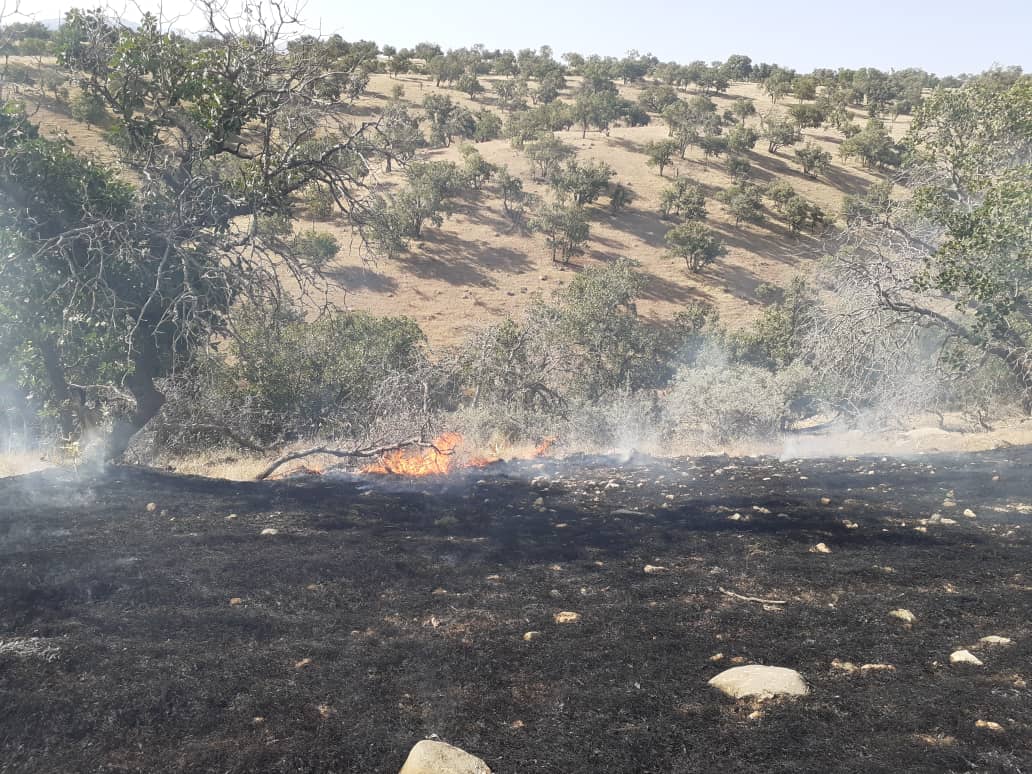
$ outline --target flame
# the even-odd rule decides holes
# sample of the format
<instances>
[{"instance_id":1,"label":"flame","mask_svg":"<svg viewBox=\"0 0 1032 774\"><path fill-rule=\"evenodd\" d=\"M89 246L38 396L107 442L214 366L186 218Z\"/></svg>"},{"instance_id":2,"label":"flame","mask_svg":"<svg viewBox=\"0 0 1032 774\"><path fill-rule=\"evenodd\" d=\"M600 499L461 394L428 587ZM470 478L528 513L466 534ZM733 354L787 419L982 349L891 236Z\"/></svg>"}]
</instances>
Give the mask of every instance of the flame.
<instances>
[{"instance_id":1,"label":"flame","mask_svg":"<svg viewBox=\"0 0 1032 774\"><path fill-rule=\"evenodd\" d=\"M362 473L389 474L411 476L425 476L446 474L454 468L454 452L463 440L459 433L447 432L435 439L429 448L395 450L384 454L379 461L361 468Z\"/></svg>"},{"instance_id":2,"label":"flame","mask_svg":"<svg viewBox=\"0 0 1032 774\"><path fill-rule=\"evenodd\" d=\"M385 454L377 462L361 467L360 472L370 474L386 474L417 477L446 474L458 468L469 467L482 468L502 461L506 458L499 449L492 449L490 453L471 456L464 458L457 454L464 440L461 434L454 432L446 432L436 438L428 448L394 450ZM531 453L512 453L508 457L543 457L557 440L553 435L545 438Z\"/></svg>"}]
</instances>

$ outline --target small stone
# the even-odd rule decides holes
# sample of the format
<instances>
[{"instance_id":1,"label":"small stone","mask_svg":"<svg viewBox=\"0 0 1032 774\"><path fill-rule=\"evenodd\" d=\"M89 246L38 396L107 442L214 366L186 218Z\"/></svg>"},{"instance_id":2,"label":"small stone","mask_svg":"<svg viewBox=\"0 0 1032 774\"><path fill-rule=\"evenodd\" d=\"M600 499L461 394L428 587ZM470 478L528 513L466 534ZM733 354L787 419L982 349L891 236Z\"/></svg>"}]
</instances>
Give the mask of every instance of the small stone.
<instances>
[{"instance_id":1,"label":"small stone","mask_svg":"<svg viewBox=\"0 0 1032 774\"><path fill-rule=\"evenodd\" d=\"M458 748L443 742L428 740L423 740L416 744L410 752L399 774L492 774L484 761Z\"/></svg>"},{"instance_id":2,"label":"small stone","mask_svg":"<svg viewBox=\"0 0 1032 774\"><path fill-rule=\"evenodd\" d=\"M848 519L843 519L841 523L842 523L845 528L851 530L859 528L859 524Z\"/></svg>"},{"instance_id":3,"label":"small stone","mask_svg":"<svg viewBox=\"0 0 1032 774\"><path fill-rule=\"evenodd\" d=\"M822 542L817 544L810 549L810 552L812 553L831 554L831 549L824 543Z\"/></svg>"},{"instance_id":4,"label":"small stone","mask_svg":"<svg viewBox=\"0 0 1032 774\"><path fill-rule=\"evenodd\" d=\"M644 566L643 570L645 574L659 574L667 572L669 568L648 564Z\"/></svg>"},{"instance_id":5,"label":"small stone","mask_svg":"<svg viewBox=\"0 0 1032 774\"><path fill-rule=\"evenodd\" d=\"M273 536L278 534L278 529L274 528L265 528L259 533L263 536Z\"/></svg>"},{"instance_id":6,"label":"small stone","mask_svg":"<svg viewBox=\"0 0 1032 774\"><path fill-rule=\"evenodd\" d=\"M445 595L448 593L446 589L439 587L434 589L431 593L435 596L440 596Z\"/></svg>"},{"instance_id":7,"label":"small stone","mask_svg":"<svg viewBox=\"0 0 1032 774\"><path fill-rule=\"evenodd\" d=\"M988 730L996 733L1000 733L1004 731L1004 729L1002 725L994 721L989 721L978 719L975 724L977 728Z\"/></svg>"},{"instance_id":8,"label":"small stone","mask_svg":"<svg viewBox=\"0 0 1032 774\"><path fill-rule=\"evenodd\" d=\"M580 614L575 612L567 611L562 611L554 615L554 619L555 623L560 624L574 623L580 620Z\"/></svg>"},{"instance_id":9,"label":"small stone","mask_svg":"<svg viewBox=\"0 0 1032 774\"><path fill-rule=\"evenodd\" d=\"M742 520L743 517L741 513L740 513L735 512L737 513L735 513L728 517L729 520L734 521L738 521Z\"/></svg>"},{"instance_id":10,"label":"small stone","mask_svg":"<svg viewBox=\"0 0 1032 774\"><path fill-rule=\"evenodd\" d=\"M545 507L545 503L544 498L539 496L533 503L533 507L538 509L542 509Z\"/></svg>"},{"instance_id":11,"label":"small stone","mask_svg":"<svg viewBox=\"0 0 1032 774\"><path fill-rule=\"evenodd\" d=\"M537 631L528 631L523 634L523 640L529 642L534 640L541 636L543 632Z\"/></svg>"},{"instance_id":12,"label":"small stone","mask_svg":"<svg viewBox=\"0 0 1032 774\"><path fill-rule=\"evenodd\" d=\"M764 713L760 710L753 710L747 717L751 720L759 720L764 717Z\"/></svg>"},{"instance_id":13,"label":"small stone","mask_svg":"<svg viewBox=\"0 0 1032 774\"><path fill-rule=\"evenodd\" d=\"M992 646L1008 646L1013 644L1013 640L1006 637L995 635L991 635L980 638L979 643Z\"/></svg>"},{"instance_id":14,"label":"small stone","mask_svg":"<svg viewBox=\"0 0 1032 774\"><path fill-rule=\"evenodd\" d=\"M147 512L155 512L157 509L157 505L153 502L148 502L145 507Z\"/></svg>"},{"instance_id":15,"label":"small stone","mask_svg":"<svg viewBox=\"0 0 1032 774\"><path fill-rule=\"evenodd\" d=\"M230 513L226 518L228 520L234 520L238 518L238 514L234 513Z\"/></svg>"},{"instance_id":16,"label":"small stone","mask_svg":"<svg viewBox=\"0 0 1032 774\"><path fill-rule=\"evenodd\" d=\"M238 597L230 598L229 603L232 606L237 606L242 604L242 598Z\"/></svg>"},{"instance_id":17,"label":"small stone","mask_svg":"<svg viewBox=\"0 0 1032 774\"><path fill-rule=\"evenodd\" d=\"M957 503L951 498L947 498L943 500L942 506L946 508L951 508L956 507Z\"/></svg>"},{"instance_id":18,"label":"small stone","mask_svg":"<svg viewBox=\"0 0 1032 774\"><path fill-rule=\"evenodd\" d=\"M709 657L709 662L716 663L724 659L724 655L722 652L718 652Z\"/></svg>"},{"instance_id":19,"label":"small stone","mask_svg":"<svg viewBox=\"0 0 1032 774\"><path fill-rule=\"evenodd\" d=\"M872 672L892 672L896 671L895 666L889 664L875 663L861 665L860 669L861 673L866 674Z\"/></svg>"},{"instance_id":20,"label":"small stone","mask_svg":"<svg viewBox=\"0 0 1032 774\"><path fill-rule=\"evenodd\" d=\"M831 500L828 496L824 496L820 498L820 502L821 504L826 506L831 504Z\"/></svg>"},{"instance_id":21,"label":"small stone","mask_svg":"<svg viewBox=\"0 0 1032 774\"><path fill-rule=\"evenodd\" d=\"M902 609L895 609L889 612L889 616L902 621L909 626L913 625L916 621L916 617L910 610L900 608Z\"/></svg>"},{"instance_id":22,"label":"small stone","mask_svg":"<svg viewBox=\"0 0 1032 774\"><path fill-rule=\"evenodd\" d=\"M842 661L836 658L831 663L831 667L836 670L851 673L858 671L857 665L851 662L846 661Z\"/></svg>"},{"instance_id":23,"label":"small stone","mask_svg":"<svg viewBox=\"0 0 1032 774\"><path fill-rule=\"evenodd\" d=\"M915 739L927 745L937 747L949 747L954 746L957 742L956 738L948 735L916 734Z\"/></svg>"},{"instance_id":24,"label":"small stone","mask_svg":"<svg viewBox=\"0 0 1032 774\"><path fill-rule=\"evenodd\" d=\"M963 515L967 518L973 519L977 517L976 513L969 508L967 508L963 511Z\"/></svg>"},{"instance_id":25,"label":"small stone","mask_svg":"<svg viewBox=\"0 0 1032 774\"><path fill-rule=\"evenodd\" d=\"M303 658L295 663L294 666L295 669L302 669L312 664L312 658Z\"/></svg>"},{"instance_id":26,"label":"small stone","mask_svg":"<svg viewBox=\"0 0 1032 774\"><path fill-rule=\"evenodd\" d=\"M801 675L794 670L788 668L757 665L748 665L725 670L710 680L708 684L733 698L744 698L748 697L767 698L784 695L793 696L807 695L809 690Z\"/></svg>"},{"instance_id":27,"label":"small stone","mask_svg":"<svg viewBox=\"0 0 1032 774\"><path fill-rule=\"evenodd\" d=\"M257 726L264 724L265 720L264 716L256 716L252 718L252 724Z\"/></svg>"},{"instance_id":28,"label":"small stone","mask_svg":"<svg viewBox=\"0 0 1032 774\"><path fill-rule=\"evenodd\" d=\"M325 704L321 704L317 706L317 710L320 715L324 720L332 716L336 712L329 705Z\"/></svg>"},{"instance_id":29,"label":"small stone","mask_svg":"<svg viewBox=\"0 0 1032 774\"><path fill-rule=\"evenodd\" d=\"M950 663L955 665L960 664L969 664L975 666L980 666L984 663L968 650L963 649L952 652L950 656Z\"/></svg>"},{"instance_id":30,"label":"small stone","mask_svg":"<svg viewBox=\"0 0 1032 774\"><path fill-rule=\"evenodd\" d=\"M939 523L943 525L956 525L958 522L952 518L942 517Z\"/></svg>"}]
</instances>

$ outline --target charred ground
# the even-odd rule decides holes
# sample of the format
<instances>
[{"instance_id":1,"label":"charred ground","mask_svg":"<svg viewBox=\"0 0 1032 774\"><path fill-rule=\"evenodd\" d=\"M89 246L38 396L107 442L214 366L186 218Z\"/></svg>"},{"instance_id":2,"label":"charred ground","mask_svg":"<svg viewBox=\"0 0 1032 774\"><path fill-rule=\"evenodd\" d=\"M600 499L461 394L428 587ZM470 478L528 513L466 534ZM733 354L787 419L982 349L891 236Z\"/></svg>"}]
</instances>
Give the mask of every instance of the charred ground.
<instances>
[{"instance_id":1,"label":"charred ground","mask_svg":"<svg viewBox=\"0 0 1032 774\"><path fill-rule=\"evenodd\" d=\"M1031 448L950 457L787 461L714 457L684 460L575 458L560 463L529 461L413 485L335 476L246 485L117 466L99 474L48 471L0 482L0 642L36 637L37 648L0 650L0 771L396 772L412 743L433 733L484 758L495 772L1020 772L1032 766L1032 696L1026 686L1032 654ZM797 668L812 686L809 698L757 708L718 695L705 682L734 659ZM1014 639L1012 647L975 649L984 667L950 667L949 653L994 633ZM896 671L847 674L830 666L833 660L891 664ZM886 614L905 607L918 617L911 629ZM728 596L723 590L787 603L770 607ZM580 612L579 623L556 625L558 611ZM978 728L978 719L999 722L1002 732ZM948 520L922 524L936 512ZM821 541L832 553L810 552ZM667 568L645 575L645 564Z\"/></svg>"}]
</instances>

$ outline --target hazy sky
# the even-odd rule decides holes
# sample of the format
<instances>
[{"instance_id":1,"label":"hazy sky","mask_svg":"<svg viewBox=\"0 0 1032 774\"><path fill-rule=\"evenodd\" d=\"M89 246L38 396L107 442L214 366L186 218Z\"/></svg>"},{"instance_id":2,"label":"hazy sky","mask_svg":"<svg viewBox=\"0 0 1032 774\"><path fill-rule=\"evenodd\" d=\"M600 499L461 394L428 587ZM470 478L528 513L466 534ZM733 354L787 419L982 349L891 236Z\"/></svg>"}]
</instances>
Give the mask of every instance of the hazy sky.
<instances>
[{"instance_id":1,"label":"hazy sky","mask_svg":"<svg viewBox=\"0 0 1032 774\"><path fill-rule=\"evenodd\" d=\"M514 0L308 0L302 16L325 34L338 32L346 39L365 38L402 47L429 39L447 48L483 43L490 49L552 46L557 56L569 51L619 56L631 49L653 53L661 59L682 61L724 59L731 53L744 53L759 61L776 62L805 72L815 67L875 66L884 69L918 66L939 74L982 71L995 63L1032 68L1032 0L867 0L808 2L801 0L685 0ZM38 19L53 18L75 3L50 0L23 0L23 8L31 8ZM165 11L187 4L188 0L164 0ZM139 7L157 10L159 5L140 1ZM86 7L98 5L97 0L81 0Z\"/></svg>"}]
</instances>

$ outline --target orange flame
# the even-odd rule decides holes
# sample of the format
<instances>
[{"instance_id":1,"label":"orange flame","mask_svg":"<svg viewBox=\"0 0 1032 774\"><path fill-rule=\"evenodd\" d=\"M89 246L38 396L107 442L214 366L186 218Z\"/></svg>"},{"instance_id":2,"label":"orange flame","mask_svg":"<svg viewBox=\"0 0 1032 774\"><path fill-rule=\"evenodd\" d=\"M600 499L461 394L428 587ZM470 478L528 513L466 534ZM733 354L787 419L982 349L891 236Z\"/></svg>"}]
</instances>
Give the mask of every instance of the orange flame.
<instances>
[{"instance_id":1,"label":"orange flame","mask_svg":"<svg viewBox=\"0 0 1032 774\"><path fill-rule=\"evenodd\" d=\"M417 477L446 474L459 467L485 467L505 459L496 449L489 455L479 455L463 459L456 454L464 439L458 432L446 432L434 440L430 448L406 449L392 451L383 455L378 462L367 465L360 469L361 473L386 474ZM556 437L546 437L534 450L532 454L517 454L513 456L532 456L536 457L545 455L556 441Z\"/></svg>"},{"instance_id":2,"label":"orange flame","mask_svg":"<svg viewBox=\"0 0 1032 774\"><path fill-rule=\"evenodd\" d=\"M447 432L435 439L431 448L411 449L402 449L389 452L383 455L378 462L360 468L362 473L389 474L411 476L422 476L446 474L452 470L454 465L454 452L463 439L459 433Z\"/></svg>"}]
</instances>

